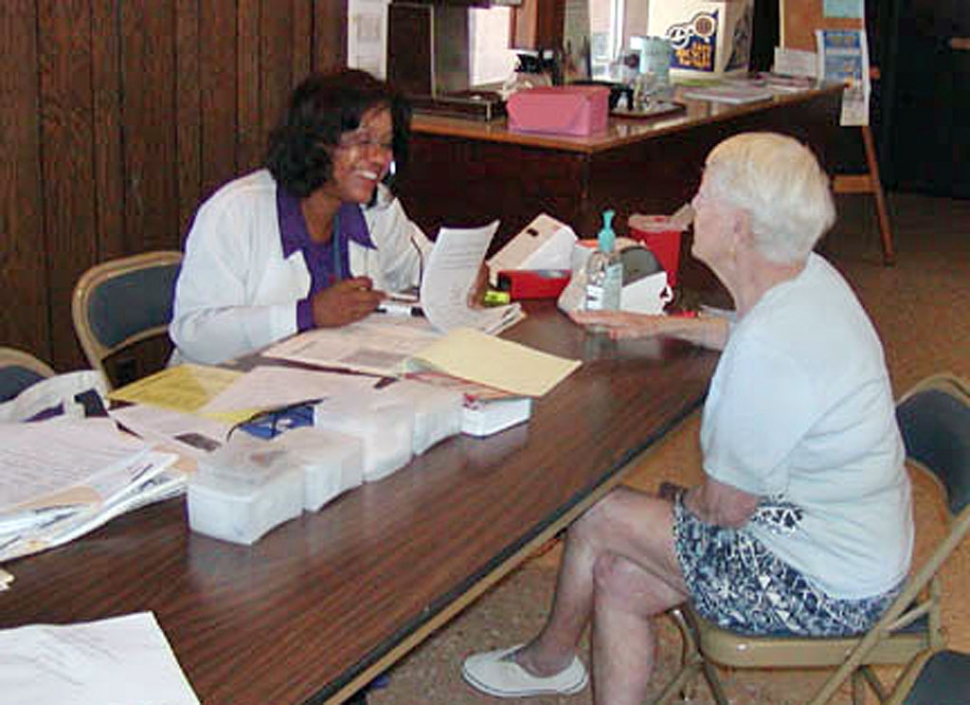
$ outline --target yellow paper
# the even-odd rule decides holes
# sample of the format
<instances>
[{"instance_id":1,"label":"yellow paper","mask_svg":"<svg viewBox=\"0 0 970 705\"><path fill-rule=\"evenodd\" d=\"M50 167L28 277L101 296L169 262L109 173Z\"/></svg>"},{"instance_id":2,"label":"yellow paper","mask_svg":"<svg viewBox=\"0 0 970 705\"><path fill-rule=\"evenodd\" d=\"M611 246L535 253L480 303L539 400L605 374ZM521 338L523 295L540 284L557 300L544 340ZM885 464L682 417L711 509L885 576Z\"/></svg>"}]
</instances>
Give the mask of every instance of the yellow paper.
<instances>
[{"instance_id":1,"label":"yellow paper","mask_svg":"<svg viewBox=\"0 0 970 705\"><path fill-rule=\"evenodd\" d=\"M541 352L520 344L495 337L473 329L459 328L450 332L442 339L428 346L413 357L413 367L427 366L450 375L507 391L514 394L537 397L544 395L575 370L582 363L576 361Z\"/></svg>"},{"instance_id":2,"label":"yellow paper","mask_svg":"<svg viewBox=\"0 0 970 705\"><path fill-rule=\"evenodd\" d=\"M182 364L164 370L109 393L109 399L139 404L153 405L183 413L195 413L236 380L243 373L221 368L187 364Z\"/></svg>"}]
</instances>

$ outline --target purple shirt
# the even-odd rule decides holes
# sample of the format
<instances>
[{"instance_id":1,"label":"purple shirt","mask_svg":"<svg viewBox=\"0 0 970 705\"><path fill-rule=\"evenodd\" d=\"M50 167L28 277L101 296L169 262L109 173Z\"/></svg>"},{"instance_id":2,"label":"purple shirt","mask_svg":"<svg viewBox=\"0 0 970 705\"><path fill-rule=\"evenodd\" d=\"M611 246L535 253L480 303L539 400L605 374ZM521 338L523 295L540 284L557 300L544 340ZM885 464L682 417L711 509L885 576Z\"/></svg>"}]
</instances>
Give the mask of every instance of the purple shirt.
<instances>
[{"instance_id":1,"label":"purple shirt","mask_svg":"<svg viewBox=\"0 0 970 705\"><path fill-rule=\"evenodd\" d=\"M334 221L334 231L329 243L312 242L300 205L300 199L277 186L277 214L284 258L290 257L294 252L301 251L311 277L310 287L306 297L297 302L297 327L300 332L314 328L311 299L315 293L351 275L349 266L348 241L352 240L365 247L375 249L361 209L356 203L342 203Z\"/></svg>"}]
</instances>

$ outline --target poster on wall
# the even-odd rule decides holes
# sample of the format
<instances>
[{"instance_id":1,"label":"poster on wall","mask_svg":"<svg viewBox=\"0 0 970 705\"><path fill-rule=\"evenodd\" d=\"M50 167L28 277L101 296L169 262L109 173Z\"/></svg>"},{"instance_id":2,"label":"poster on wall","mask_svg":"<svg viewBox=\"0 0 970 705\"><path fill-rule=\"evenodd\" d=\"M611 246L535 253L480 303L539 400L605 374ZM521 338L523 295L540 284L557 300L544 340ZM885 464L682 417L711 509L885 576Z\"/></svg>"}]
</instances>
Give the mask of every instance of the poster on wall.
<instances>
[{"instance_id":1,"label":"poster on wall","mask_svg":"<svg viewBox=\"0 0 970 705\"><path fill-rule=\"evenodd\" d=\"M816 36L820 66L818 75L827 81L837 81L845 84L843 95L840 122L842 126L856 126L869 125L869 103L871 86L869 76L869 62L866 33L864 30L816 30Z\"/></svg>"},{"instance_id":2,"label":"poster on wall","mask_svg":"<svg viewBox=\"0 0 970 705\"><path fill-rule=\"evenodd\" d=\"M389 0L348 0L347 65L352 68L362 69L381 79L386 78L387 26L388 7Z\"/></svg>"},{"instance_id":3,"label":"poster on wall","mask_svg":"<svg viewBox=\"0 0 970 705\"><path fill-rule=\"evenodd\" d=\"M823 11L824 17L829 18L843 18L862 19L864 15L864 0L824 0Z\"/></svg>"},{"instance_id":4,"label":"poster on wall","mask_svg":"<svg viewBox=\"0 0 970 705\"><path fill-rule=\"evenodd\" d=\"M587 0L567 0L565 5L563 43L564 52L563 61L563 74L566 82L590 79L591 74L590 29L589 5Z\"/></svg>"}]
</instances>

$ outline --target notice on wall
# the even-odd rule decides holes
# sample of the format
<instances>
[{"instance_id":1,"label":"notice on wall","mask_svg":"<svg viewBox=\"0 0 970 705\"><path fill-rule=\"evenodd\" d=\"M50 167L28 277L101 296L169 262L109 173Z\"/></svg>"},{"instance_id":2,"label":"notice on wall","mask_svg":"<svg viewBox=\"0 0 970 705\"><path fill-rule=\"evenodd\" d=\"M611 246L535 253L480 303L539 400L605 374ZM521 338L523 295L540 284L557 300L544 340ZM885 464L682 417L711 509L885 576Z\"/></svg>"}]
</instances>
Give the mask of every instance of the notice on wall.
<instances>
[{"instance_id":1,"label":"notice on wall","mask_svg":"<svg viewBox=\"0 0 970 705\"><path fill-rule=\"evenodd\" d=\"M347 63L349 67L364 70L381 79L386 78L387 28L388 4L390 0L348 0Z\"/></svg>"},{"instance_id":2,"label":"notice on wall","mask_svg":"<svg viewBox=\"0 0 970 705\"><path fill-rule=\"evenodd\" d=\"M864 16L864 0L824 0L823 12L825 18L843 18L862 19Z\"/></svg>"},{"instance_id":3,"label":"notice on wall","mask_svg":"<svg viewBox=\"0 0 970 705\"><path fill-rule=\"evenodd\" d=\"M572 81L589 79L591 74L590 55L590 26L589 6L587 0L567 0L565 5L563 43L564 41L564 77L567 83Z\"/></svg>"},{"instance_id":4,"label":"notice on wall","mask_svg":"<svg viewBox=\"0 0 970 705\"><path fill-rule=\"evenodd\" d=\"M865 30L817 30L816 35L820 65L819 76L828 81L839 81L845 84L841 109L840 124L844 126L856 126L869 125L869 102L871 86L869 75L869 63L866 34Z\"/></svg>"}]
</instances>

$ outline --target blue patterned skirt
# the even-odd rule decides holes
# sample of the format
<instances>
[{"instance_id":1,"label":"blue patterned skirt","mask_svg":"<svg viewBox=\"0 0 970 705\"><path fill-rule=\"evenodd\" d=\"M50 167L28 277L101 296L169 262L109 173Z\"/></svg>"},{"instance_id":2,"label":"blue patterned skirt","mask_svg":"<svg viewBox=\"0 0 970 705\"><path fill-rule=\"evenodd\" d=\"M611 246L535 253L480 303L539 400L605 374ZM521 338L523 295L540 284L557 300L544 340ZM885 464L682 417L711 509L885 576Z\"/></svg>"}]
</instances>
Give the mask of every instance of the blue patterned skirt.
<instances>
[{"instance_id":1,"label":"blue patterned skirt","mask_svg":"<svg viewBox=\"0 0 970 705\"><path fill-rule=\"evenodd\" d=\"M881 595L860 599L844 599L831 597L815 586L801 573L777 557L748 532L704 523L683 506L679 499L674 506L674 531L675 547L692 603L697 612L710 621L735 632L762 635L840 636L862 633L874 624L901 590L901 585Z\"/></svg>"}]
</instances>

